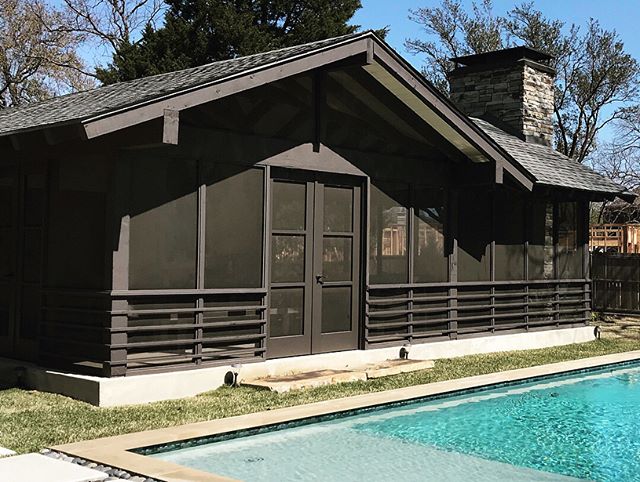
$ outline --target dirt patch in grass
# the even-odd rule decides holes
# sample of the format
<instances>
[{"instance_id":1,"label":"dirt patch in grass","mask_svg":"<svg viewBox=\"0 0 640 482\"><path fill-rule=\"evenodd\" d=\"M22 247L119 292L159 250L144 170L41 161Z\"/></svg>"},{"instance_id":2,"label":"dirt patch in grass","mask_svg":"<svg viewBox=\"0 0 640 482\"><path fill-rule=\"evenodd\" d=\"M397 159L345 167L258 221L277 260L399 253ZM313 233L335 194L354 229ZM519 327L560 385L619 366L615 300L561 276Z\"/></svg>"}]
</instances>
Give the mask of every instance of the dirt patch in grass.
<instances>
[{"instance_id":1,"label":"dirt patch in grass","mask_svg":"<svg viewBox=\"0 0 640 482\"><path fill-rule=\"evenodd\" d=\"M604 319L596 323L600 327L603 338L623 338L629 340L640 340L640 316L633 316L621 315L617 316L609 315L604 317Z\"/></svg>"}]
</instances>

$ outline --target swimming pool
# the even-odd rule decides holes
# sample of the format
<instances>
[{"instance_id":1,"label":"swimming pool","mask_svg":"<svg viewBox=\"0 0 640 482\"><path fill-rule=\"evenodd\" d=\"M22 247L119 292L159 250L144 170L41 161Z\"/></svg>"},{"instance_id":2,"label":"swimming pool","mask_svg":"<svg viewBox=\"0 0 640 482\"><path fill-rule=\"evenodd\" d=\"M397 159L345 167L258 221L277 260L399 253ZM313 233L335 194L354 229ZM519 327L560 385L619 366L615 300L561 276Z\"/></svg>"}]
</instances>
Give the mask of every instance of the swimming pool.
<instances>
[{"instance_id":1,"label":"swimming pool","mask_svg":"<svg viewBox=\"0 0 640 482\"><path fill-rule=\"evenodd\" d=\"M521 383L454 396L417 402L311 423L282 426L257 433L240 434L204 444L156 453L151 456L185 466L242 480L273 481L300 480L371 480L501 481L505 480L566 481L579 479L628 482L640 479L640 364L634 363L570 375L550 377L535 382Z\"/></svg>"}]
</instances>

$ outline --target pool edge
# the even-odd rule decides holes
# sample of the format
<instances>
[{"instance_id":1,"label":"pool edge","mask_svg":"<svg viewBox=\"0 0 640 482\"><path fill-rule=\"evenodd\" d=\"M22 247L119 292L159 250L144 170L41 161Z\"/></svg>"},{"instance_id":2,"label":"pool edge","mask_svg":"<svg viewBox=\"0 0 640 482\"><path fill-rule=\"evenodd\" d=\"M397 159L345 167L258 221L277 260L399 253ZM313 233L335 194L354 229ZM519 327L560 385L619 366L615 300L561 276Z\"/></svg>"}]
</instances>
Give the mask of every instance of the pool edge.
<instances>
[{"instance_id":1,"label":"pool edge","mask_svg":"<svg viewBox=\"0 0 640 482\"><path fill-rule=\"evenodd\" d=\"M323 401L226 418L109 437L51 447L51 449L74 456L117 467L126 471L169 482L199 481L208 482L234 480L221 476L199 471L133 452L131 450L231 432L253 429L268 425L274 425L337 413L369 408L392 403L414 400L422 398L536 378L567 373L626 362L640 360L640 350L523 368L408 387Z\"/></svg>"}]
</instances>

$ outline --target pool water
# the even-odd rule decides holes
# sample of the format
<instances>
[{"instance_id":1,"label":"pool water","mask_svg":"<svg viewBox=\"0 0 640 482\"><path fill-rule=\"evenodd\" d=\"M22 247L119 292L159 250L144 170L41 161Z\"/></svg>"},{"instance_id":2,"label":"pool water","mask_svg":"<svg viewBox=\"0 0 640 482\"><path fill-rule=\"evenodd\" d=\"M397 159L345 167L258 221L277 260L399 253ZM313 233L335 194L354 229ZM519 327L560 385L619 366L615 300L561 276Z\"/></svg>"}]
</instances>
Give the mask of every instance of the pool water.
<instances>
[{"instance_id":1,"label":"pool water","mask_svg":"<svg viewBox=\"0 0 640 482\"><path fill-rule=\"evenodd\" d=\"M379 481L397 480L408 481L560 481L585 480L627 482L640 480L640 364L634 364L479 391L469 394L380 409L350 416L159 453L152 456L182 465L246 481L345 481L356 480Z\"/></svg>"}]
</instances>

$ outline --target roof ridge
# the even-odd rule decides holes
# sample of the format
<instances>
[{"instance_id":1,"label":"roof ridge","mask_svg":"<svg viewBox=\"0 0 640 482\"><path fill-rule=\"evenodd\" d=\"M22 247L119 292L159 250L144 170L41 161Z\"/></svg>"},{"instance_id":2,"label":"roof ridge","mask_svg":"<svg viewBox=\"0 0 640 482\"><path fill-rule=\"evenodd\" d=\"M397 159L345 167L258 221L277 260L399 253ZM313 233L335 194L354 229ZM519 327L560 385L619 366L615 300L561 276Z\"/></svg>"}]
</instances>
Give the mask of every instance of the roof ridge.
<instances>
[{"instance_id":1,"label":"roof ridge","mask_svg":"<svg viewBox=\"0 0 640 482\"><path fill-rule=\"evenodd\" d=\"M285 52L289 50L298 49L310 46L314 44L340 40L363 35L370 32L369 30L364 32L356 32L335 37L331 37L295 45L265 51L233 58L219 60L187 68L161 73L151 75L129 80L101 86L96 89L89 89L89 91L113 85L121 85L139 81L146 79L151 79L170 74L186 73L187 72L231 62L244 60L265 55Z\"/></svg>"}]
</instances>

